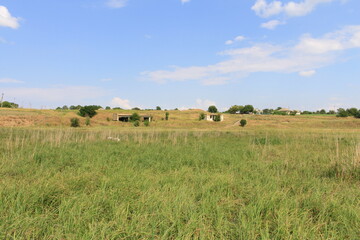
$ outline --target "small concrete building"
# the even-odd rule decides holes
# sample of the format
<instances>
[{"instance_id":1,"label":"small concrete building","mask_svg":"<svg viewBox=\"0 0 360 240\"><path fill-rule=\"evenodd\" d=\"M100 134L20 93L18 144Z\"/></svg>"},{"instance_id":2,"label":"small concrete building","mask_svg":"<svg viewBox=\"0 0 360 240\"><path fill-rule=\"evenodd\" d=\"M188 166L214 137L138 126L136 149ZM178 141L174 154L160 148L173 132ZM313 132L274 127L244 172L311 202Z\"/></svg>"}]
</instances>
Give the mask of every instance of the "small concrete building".
<instances>
[{"instance_id":1,"label":"small concrete building","mask_svg":"<svg viewBox=\"0 0 360 240\"><path fill-rule=\"evenodd\" d=\"M114 113L113 116L113 121L130 122L132 114L118 114ZM147 121L151 122L152 118L150 115L140 115L140 120L143 121Z\"/></svg>"},{"instance_id":2,"label":"small concrete building","mask_svg":"<svg viewBox=\"0 0 360 240\"><path fill-rule=\"evenodd\" d=\"M221 114L207 114L206 116L206 120L209 121L214 121L218 115L219 117L220 115L220 121L223 121L224 120L224 116Z\"/></svg>"}]
</instances>

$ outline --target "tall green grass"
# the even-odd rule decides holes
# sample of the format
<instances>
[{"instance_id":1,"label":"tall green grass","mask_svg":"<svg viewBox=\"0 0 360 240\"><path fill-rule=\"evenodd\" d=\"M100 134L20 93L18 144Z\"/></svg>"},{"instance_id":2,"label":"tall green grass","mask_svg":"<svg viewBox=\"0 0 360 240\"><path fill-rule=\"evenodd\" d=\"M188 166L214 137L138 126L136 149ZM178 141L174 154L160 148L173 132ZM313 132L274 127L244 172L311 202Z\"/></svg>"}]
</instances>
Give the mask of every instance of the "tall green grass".
<instances>
[{"instance_id":1,"label":"tall green grass","mask_svg":"<svg viewBox=\"0 0 360 240\"><path fill-rule=\"evenodd\" d=\"M238 132L137 131L120 132L104 130L86 131L72 129L42 130L8 129L2 128L0 134L0 239L359 239L360 235L360 142L357 135L350 133L300 133L291 131L271 132L249 132L242 130Z\"/></svg>"}]
</instances>

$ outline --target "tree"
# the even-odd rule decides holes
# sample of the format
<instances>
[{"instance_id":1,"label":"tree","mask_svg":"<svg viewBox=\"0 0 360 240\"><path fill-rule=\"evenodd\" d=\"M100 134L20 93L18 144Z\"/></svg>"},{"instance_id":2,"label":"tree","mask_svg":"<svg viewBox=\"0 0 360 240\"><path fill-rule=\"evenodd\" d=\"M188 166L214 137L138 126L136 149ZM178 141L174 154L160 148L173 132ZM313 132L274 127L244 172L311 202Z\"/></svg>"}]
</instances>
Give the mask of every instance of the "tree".
<instances>
[{"instance_id":1,"label":"tree","mask_svg":"<svg viewBox=\"0 0 360 240\"><path fill-rule=\"evenodd\" d=\"M248 114L253 112L254 111L254 107L251 105L245 105L243 109L241 111L242 114Z\"/></svg>"},{"instance_id":2,"label":"tree","mask_svg":"<svg viewBox=\"0 0 360 240\"><path fill-rule=\"evenodd\" d=\"M162 109L160 108L162 107L158 106L157 105L156 110L160 111Z\"/></svg>"},{"instance_id":3,"label":"tree","mask_svg":"<svg viewBox=\"0 0 360 240\"><path fill-rule=\"evenodd\" d=\"M134 122L139 121L140 121L140 117L138 113L133 113L130 118L130 120Z\"/></svg>"},{"instance_id":4,"label":"tree","mask_svg":"<svg viewBox=\"0 0 360 240\"><path fill-rule=\"evenodd\" d=\"M91 106L86 106L82 107L79 109L79 113L78 114L83 117L87 117L91 118L95 116L97 113L96 111L98 106L90 105Z\"/></svg>"},{"instance_id":5,"label":"tree","mask_svg":"<svg viewBox=\"0 0 360 240\"><path fill-rule=\"evenodd\" d=\"M338 110L338 114L335 116L340 117L348 117L349 115L349 114L345 109L341 108L339 109Z\"/></svg>"},{"instance_id":6,"label":"tree","mask_svg":"<svg viewBox=\"0 0 360 240\"><path fill-rule=\"evenodd\" d=\"M213 106L209 106L208 111L208 112L213 113L217 113L218 112L218 108L217 110L216 106L212 105Z\"/></svg>"},{"instance_id":7,"label":"tree","mask_svg":"<svg viewBox=\"0 0 360 240\"><path fill-rule=\"evenodd\" d=\"M337 113L333 110L329 110L327 114L330 114L333 115Z\"/></svg>"},{"instance_id":8,"label":"tree","mask_svg":"<svg viewBox=\"0 0 360 240\"><path fill-rule=\"evenodd\" d=\"M321 109L319 113L320 114L326 114L326 110L325 109Z\"/></svg>"},{"instance_id":9,"label":"tree","mask_svg":"<svg viewBox=\"0 0 360 240\"><path fill-rule=\"evenodd\" d=\"M232 105L234 106L231 106L227 112L231 114L235 114L239 112L240 114L241 110L245 107L237 105Z\"/></svg>"},{"instance_id":10,"label":"tree","mask_svg":"<svg viewBox=\"0 0 360 240\"><path fill-rule=\"evenodd\" d=\"M62 108L62 110L68 110L69 109L67 105L64 105Z\"/></svg>"},{"instance_id":11,"label":"tree","mask_svg":"<svg viewBox=\"0 0 360 240\"><path fill-rule=\"evenodd\" d=\"M168 120L169 118L169 112L166 112L165 115L165 120Z\"/></svg>"},{"instance_id":12,"label":"tree","mask_svg":"<svg viewBox=\"0 0 360 240\"><path fill-rule=\"evenodd\" d=\"M360 110L355 114L355 118L360 118Z\"/></svg>"},{"instance_id":13,"label":"tree","mask_svg":"<svg viewBox=\"0 0 360 240\"><path fill-rule=\"evenodd\" d=\"M111 110L111 107L110 106L106 106L105 109L106 110Z\"/></svg>"},{"instance_id":14,"label":"tree","mask_svg":"<svg viewBox=\"0 0 360 240\"><path fill-rule=\"evenodd\" d=\"M204 120L206 116L205 113L200 113L199 116L199 121Z\"/></svg>"},{"instance_id":15,"label":"tree","mask_svg":"<svg viewBox=\"0 0 360 240\"><path fill-rule=\"evenodd\" d=\"M263 114L268 115L268 114L272 114L273 110L274 109L263 109Z\"/></svg>"},{"instance_id":16,"label":"tree","mask_svg":"<svg viewBox=\"0 0 360 240\"><path fill-rule=\"evenodd\" d=\"M346 110L350 116L354 116L358 113L358 109L356 108L351 108Z\"/></svg>"},{"instance_id":17,"label":"tree","mask_svg":"<svg viewBox=\"0 0 360 240\"><path fill-rule=\"evenodd\" d=\"M247 125L247 120L243 119L240 121L240 126L243 127L245 127L246 123Z\"/></svg>"},{"instance_id":18,"label":"tree","mask_svg":"<svg viewBox=\"0 0 360 240\"><path fill-rule=\"evenodd\" d=\"M3 100L2 105L1 107L6 108L18 108L19 105L15 103L6 101L4 101Z\"/></svg>"}]
</instances>

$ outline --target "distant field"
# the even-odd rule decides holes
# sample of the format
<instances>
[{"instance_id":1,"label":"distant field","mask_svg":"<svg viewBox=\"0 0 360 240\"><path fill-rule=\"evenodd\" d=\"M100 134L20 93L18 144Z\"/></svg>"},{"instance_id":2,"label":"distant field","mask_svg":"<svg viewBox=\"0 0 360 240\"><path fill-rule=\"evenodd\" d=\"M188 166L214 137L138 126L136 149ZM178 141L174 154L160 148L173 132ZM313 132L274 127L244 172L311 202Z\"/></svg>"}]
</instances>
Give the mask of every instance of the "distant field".
<instances>
[{"instance_id":1,"label":"distant field","mask_svg":"<svg viewBox=\"0 0 360 240\"><path fill-rule=\"evenodd\" d=\"M225 115L225 122L220 123L198 122L199 111L170 111L170 121L161 121L162 113L154 112L155 122L149 127L136 128L129 124L106 121L110 112L102 111L92 121L92 126L73 129L69 127L69 118L76 116L75 112L61 112L45 110L0 110L0 226L0 239L360 239L360 121L355 119L340 119L333 116L247 116ZM16 122L20 119L30 122L27 126L10 127L9 120ZM233 124L242 117L248 119L248 127L242 128Z\"/></svg>"}]
</instances>

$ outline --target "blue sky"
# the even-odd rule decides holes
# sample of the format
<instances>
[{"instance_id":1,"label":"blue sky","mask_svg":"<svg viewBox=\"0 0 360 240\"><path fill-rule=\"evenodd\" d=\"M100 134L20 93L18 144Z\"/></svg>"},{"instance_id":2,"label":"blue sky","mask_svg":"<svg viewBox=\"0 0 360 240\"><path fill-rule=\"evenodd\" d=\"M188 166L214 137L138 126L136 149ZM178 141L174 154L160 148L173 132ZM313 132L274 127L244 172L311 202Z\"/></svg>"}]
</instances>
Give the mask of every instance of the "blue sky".
<instances>
[{"instance_id":1,"label":"blue sky","mask_svg":"<svg viewBox=\"0 0 360 240\"><path fill-rule=\"evenodd\" d=\"M159 105L163 108L206 108L213 104L223 111L234 104L242 105L251 104L259 108L275 108L279 106L303 110L332 109L342 107L360 107L360 0L354 0L181 0L75 0L69 1L47 0L0 0L0 92L5 93L5 100L15 101L24 107L51 108L64 105L95 104L106 106L129 108L135 107L154 108Z\"/></svg>"}]
</instances>

